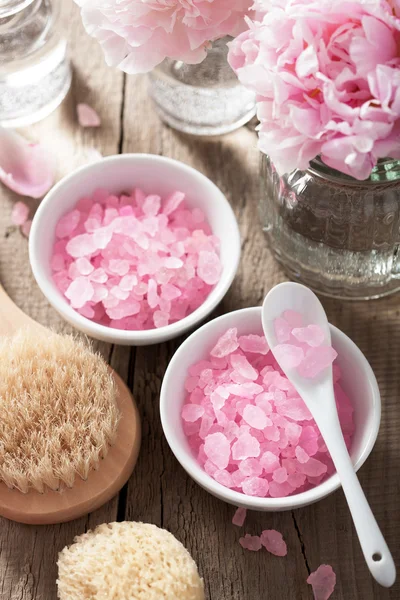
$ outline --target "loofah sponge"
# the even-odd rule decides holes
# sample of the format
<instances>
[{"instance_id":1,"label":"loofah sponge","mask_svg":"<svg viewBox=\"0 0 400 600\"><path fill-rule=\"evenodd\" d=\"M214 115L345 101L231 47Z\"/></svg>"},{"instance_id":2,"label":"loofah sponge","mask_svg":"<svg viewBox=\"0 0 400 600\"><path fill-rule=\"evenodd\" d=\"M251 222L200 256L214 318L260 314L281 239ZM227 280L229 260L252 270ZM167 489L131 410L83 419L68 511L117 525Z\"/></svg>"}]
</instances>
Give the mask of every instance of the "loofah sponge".
<instances>
[{"instance_id":1,"label":"loofah sponge","mask_svg":"<svg viewBox=\"0 0 400 600\"><path fill-rule=\"evenodd\" d=\"M63 549L58 560L59 577L57 581L59 600L204 600L204 587L195 563L186 549L172 534L151 524L128 522L120 522L100 525L96 529L75 538L74 544Z\"/></svg>"},{"instance_id":2,"label":"loofah sponge","mask_svg":"<svg viewBox=\"0 0 400 600\"><path fill-rule=\"evenodd\" d=\"M2 338L0 344L0 481L26 494L31 488L43 493L47 487L54 490L73 486L76 475L86 479L90 470L97 468L100 460L107 455L108 448L116 439L119 417L114 380L104 360L82 342L70 336L61 336L49 332L42 337L27 331L21 331L11 338Z\"/></svg>"}]
</instances>

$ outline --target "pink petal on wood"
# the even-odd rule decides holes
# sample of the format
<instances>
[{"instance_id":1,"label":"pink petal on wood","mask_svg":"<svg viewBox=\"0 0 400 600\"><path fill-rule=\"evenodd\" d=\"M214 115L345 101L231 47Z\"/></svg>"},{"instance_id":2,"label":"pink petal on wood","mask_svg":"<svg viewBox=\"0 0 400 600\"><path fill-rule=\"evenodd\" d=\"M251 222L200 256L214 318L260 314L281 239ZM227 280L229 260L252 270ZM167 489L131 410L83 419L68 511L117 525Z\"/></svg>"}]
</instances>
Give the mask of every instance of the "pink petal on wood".
<instances>
[{"instance_id":1,"label":"pink petal on wood","mask_svg":"<svg viewBox=\"0 0 400 600\"><path fill-rule=\"evenodd\" d=\"M90 127L99 127L101 123L100 117L94 109L87 104L83 103L79 103L76 107L79 125L85 128Z\"/></svg>"},{"instance_id":2,"label":"pink petal on wood","mask_svg":"<svg viewBox=\"0 0 400 600\"><path fill-rule=\"evenodd\" d=\"M4 129L0 128L0 181L18 194L35 198L40 198L48 191L53 184L54 180L54 163L50 154L39 144L35 144L30 142L12 130Z\"/></svg>"},{"instance_id":3,"label":"pink petal on wood","mask_svg":"<svg viewBox=\"0 0 400 600\"><path fill-rule=\"evenodd\" d=\"M331 566L329 565L320 565L316 571L310 574L306 582L312 586L314 596L314 600L328 600L331 596L334 590L336 583L336 575Z\"/></svg>"}]
</instances>

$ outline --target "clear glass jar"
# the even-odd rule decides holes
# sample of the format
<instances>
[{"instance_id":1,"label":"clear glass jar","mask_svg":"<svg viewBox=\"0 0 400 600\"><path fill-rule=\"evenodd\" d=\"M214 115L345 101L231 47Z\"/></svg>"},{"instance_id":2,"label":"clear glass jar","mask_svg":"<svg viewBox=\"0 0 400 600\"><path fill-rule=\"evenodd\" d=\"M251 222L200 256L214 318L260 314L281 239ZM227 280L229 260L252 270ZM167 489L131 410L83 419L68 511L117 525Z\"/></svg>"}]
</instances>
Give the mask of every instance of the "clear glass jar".
<instances>
[{"instance_id":1,"label":"clear glass jar","mask_svg":"<svg viewBox=\"0 0 400 600\"><path fill-rule=\"evenodd\" d=\"M233 131L248 122L256 114L255 95L240 84L235 74L227 62L228 49L227 44L230 38L223 38L213 43L204 61L195 65L189 65L182 62L166 59L149 76L150 80L149 91L161 119L175 129L191 134L208 136L219 135Z\"/></svg>"},{"instance_id":2,"label":"clear glass jar","mask_svg":"<svg viewBox=\"0 0 400 600\"><path fill-rule=\"evenodd\" d=\"M374 169L369 179L361 182L328 167L318 159L314 160L307 171L296 170L281 177L267 156L262 156L262 168L261 213L263 228L273 253L291 278L305 284L321 294L346 299L369 299L388 295L400 290L400 162L389 159L381 160Z\"/></svg>"},{"instance_id":3,"label":"clear glass jar","mask_svg":"<svg viewBox=\"0 0 400 600\"><path fill-rule=\"evenodd\" d=\"M71 70L66 51L67 45L61 31L60 20L60 0L6 0L0 3L0 125L4 127L17 127L24 126L44 118L58 106L67 94L71 81Z\"/></svg>"}]
</instances>

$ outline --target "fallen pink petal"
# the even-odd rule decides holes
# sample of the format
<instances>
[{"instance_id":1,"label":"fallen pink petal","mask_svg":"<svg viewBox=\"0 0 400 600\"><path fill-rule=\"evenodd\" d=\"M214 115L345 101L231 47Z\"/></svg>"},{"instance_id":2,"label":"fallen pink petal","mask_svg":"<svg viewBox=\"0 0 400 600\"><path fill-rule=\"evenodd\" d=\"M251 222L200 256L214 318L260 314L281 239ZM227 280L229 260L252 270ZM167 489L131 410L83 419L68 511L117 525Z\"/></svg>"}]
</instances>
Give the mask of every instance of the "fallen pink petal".
<instances>
[{"instance_id":1,"label":"fallen pink petal","mask_svg":"<svg viewBox=\"0 0 400 600\"><path fill-rule=\"evenodd\" d=\"M323 564L319 566L317 570L311 573L306 582L312 586L314 596L314 600L327 600L330 598L334 591L336 583L336 575L331 566Z\"/></svg>"},{"instance_id":2,"label":"fallen pink petal","mask_svg":"<svg viewBox=\"0 0 400 600\"><path fill-rule=\"evenodd\" d=\"M5 185L18 194L35 198L40 198L45 195L54 183L54 164L51 154L41 145L30 142L14 131L0 128L0 181Z\"/></svg>"},{"instance_id":3,"label":"fallen pink petal","mask_svg":"<svg viewBox=\"0 0 400 600\"><path fill-rule=\"evenodd\" d=\"M24 224L28 220L29 212L29 208L24 202L18 202L14 205L11 216L11 220L14 225L20 226Z\"/></svg>"},{"instance_id":4,"label":"fallen pink petal","mask_svg":"<svg viewBox=\"0 0 400 600\"><path fill-rule=\"evenodd\" d=\"M267 551L276 556L282 557L287 555L287 546L285 542L281 533L275 530L264 530L260 537L262 545L266 548Z\"/></svg>"},{"instance_id":5,"label":"fallen pink petal","mask_svg":"<svg viewBox=\"0 0 400 600\"><path fill-rule=\"evenodd\" d=\"M247 509L239 507L236 511L233 517L232 521L233 525L240 527L242 527L245 521L247 513Z\"/></svg>"},{"instance_id":6,"label":"fallen pink petal","mask_svg":"<svg viewBox=\"0 0 400 600\"><path fill-rule=\"evenodd\" d=\"M101 124L101 120L97 112L91 107L87 104L83 103L79 103L77 106L77 111L78 121L80 125L85 128L95 127L99 127Z\"/></svg>"},{"instance_id":7,"label":"fallen pink petal","mask_svg":"<svg viewBox=\"0 0 400 600\"><path fill-rule=\"evenodd\" d=\"M30 231L32 226L32 220L27 220L21 227L21 231L24 236L28 238L29 238Z\"/></svg>"}]
</instances>

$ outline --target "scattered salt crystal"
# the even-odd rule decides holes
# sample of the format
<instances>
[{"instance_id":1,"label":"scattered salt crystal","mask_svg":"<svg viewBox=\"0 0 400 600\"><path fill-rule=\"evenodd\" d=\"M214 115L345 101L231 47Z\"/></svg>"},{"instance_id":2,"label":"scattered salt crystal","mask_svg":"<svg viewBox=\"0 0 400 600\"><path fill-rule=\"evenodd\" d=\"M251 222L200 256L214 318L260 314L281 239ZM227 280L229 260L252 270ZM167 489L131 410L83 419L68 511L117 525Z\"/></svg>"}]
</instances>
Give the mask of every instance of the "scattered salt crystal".
<instances>
[{"instance_id":1,"label":"scattered salt crystal","mask_svg":"<svg viewBox=\"0 0 400 600\"><path fill-rule=\"evenodd\" d=\"M245 536L239 539L239 542L241 546L245 549L252 551L258 551L260 550L262 546L261 541L259 536L251 536L250 534L246 534Z\"/></svg>"},{"instance_id":2,"label":"scattered salt crystal","mask_svg":"<svg viewBox=\"0 0 400 600\"><path fill-rule=\"evenodd\" d=\"M276 556L282 557L287 555L287 546L285 542L281 533L275 530L264 530L260 536L261 544L265 547L267 551Z\"/></svg>"},{"instance_id":3,"label":"scattered salt crystal","mask_svg":"<svg viewBox=\"0 0 400 600\"><path fill-rule=\"evenodd\" d=\"M329 565L320 565L318 569L310 574L306 582L312 586L314 596L314 600L328 600L333 593L336 585L336 575L331 566Z\"/></svg>"},{"instance_id":4,"label":"scattered salt crystal","mask_svg":"<svg viewBox=\"0 0 400 600\"><path fill-rule=\"evenodd\" d=\"M245 521L247 513L247 509L239 507L236 511L232 519L233 526L234 525L240 527L242 527Z\"/></svg>"},{"instance_id":5,"label":"scattered salt crystal","mask_svg":"<svg viewBox=\"0 0 400 600\"><path fill-rule=\"evenodd\" d=\"M267 342L264 336L254 335L248 335L239 337L239 345L241 349L245 352L255 353L265 355L268 353L269 349Z\"/></svg>"},{"instance_id":6,"label":"scattered salt crystal","mask_svg":"<svg viewBox=\"0 0 400 600\"><path fill-rule=\"evenodd\" d=\"M242 489L245 494L251 496L266 497L269 489L269 484L267 480L259 477L249 477L243 481L242 485Z\"/></svg>"},{"instance_id":7,"label":"scattered salt crystal","mask_svg":"<svg viewBox=\"0 0 400 600\"><path fill-rule=\"evenodd\" d=\"M11 216L11 220L14 225L21 226L28 220L29 212L29 208L24 202L18 201L20 202L16 202L12 210Z\"/></svg>"},{"instance_id":8,"label":"scattered salt crystal","mask_svg":"<svg viewBox=\"0 0 400 600\"><path fill-rule=\"evenodd\" d=\"M304 328L294 328L292 331L292 335L300 342L305 343L312 347L317 347L322 345L324 341L325 337L324 331L317 325L311 324Z\"/></svg>"}]
</instances>

